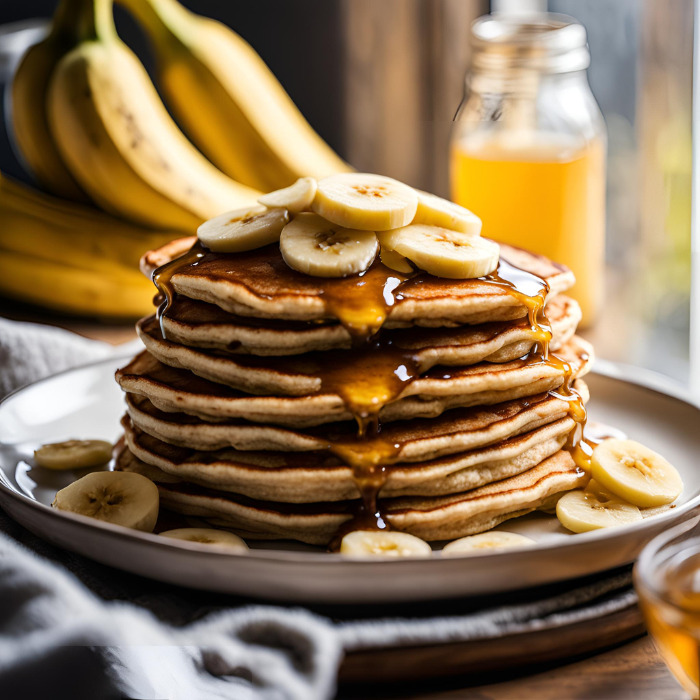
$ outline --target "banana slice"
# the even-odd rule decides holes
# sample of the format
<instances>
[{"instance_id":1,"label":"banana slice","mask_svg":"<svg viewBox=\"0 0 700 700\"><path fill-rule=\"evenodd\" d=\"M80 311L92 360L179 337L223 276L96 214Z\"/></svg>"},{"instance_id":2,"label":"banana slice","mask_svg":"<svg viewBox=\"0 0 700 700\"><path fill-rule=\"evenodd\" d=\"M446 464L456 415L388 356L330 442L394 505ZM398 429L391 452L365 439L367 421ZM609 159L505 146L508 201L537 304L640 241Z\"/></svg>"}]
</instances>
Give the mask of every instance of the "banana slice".
<instances>
[{"instance_id":1,"label":"banana slice","mask_svg":"<svg viewBox=\"0 0 700 700\"><path fill-rule=\"evenodd\" d=\"M306 274L319 277L343 277L367 270L376 257L379 246L375 233L369 231L348 229L332 223L315 214L301 213L283 229L280 240L280 249L285 262L292 268Z\"/></svg>"},{"instance_id":2,"label":"banana slice","mask_svg":"<svg viewBox=\"0 0 700 700\"><path fill-rule=\"evenodd\" d=\"M277 190L264 195L257 199L259 203L269 208L285 208L289 213L294 214L308 210L315 197L317 189L317 183L315 179L310 177L305 177L299 179L292 185L283 189Z\"/></svg>"},{"instance_id":3,"label":"banana slice","mask_svg":"<svg viewBox=\"0 0 700 700\"><path fill-rule=\"evenodd\" d=\"M430 545L423 540L407 533L388 531L368 531L358 530L345 535L341 542L340 553L345 555L354 556L416 557L430 556L432 552Z\"/></svg>"},{"instance_id":4,"label":"banana slice","mask_svg":"<svg viewBox=\"0 0 700 700\"><path fill-rule=\"evenodd\" d=\"M382 247L380 251L380 258L382 263L387 267L395 271L406 274L414 272L414 269L409 262L408 259L396 252L384 247Z\"/></svg>"},{"instance_id":5,"label":"banana slice","mask_svg":"<svg viewBox=\"0 0 700 700\"><path fill-rule=\"evenodd\" d=\"M426 192L416 190L418 197L418 206L412 224L424 224L443 228L476 236L480 235L482 227L482 220L469 210L455 203Z\"/></svg>"},{"instance_id":6,"label":"banana slice","mask_svg":"<svg viewBox=\"0 0 700 700\"><path fill-rule=\"evenodd\" d=\"M311 207L313 211L328 220L340 226L362 230L375 231L389 230L409 224L415 216L418 204L418 196L412 188L391 178L372 174L354 173L340 173L323 179L318 182L318 188Z\"/></svg>"},{"instance_id":7,"label":"banana slice","mask_svg":"<svg viewBox=\"0 0 700 700\"><path fill-rule=\"evenodd\" d=\"M57 509L79 514L122 526L151 533L155 526L159 510L159 495L157 486L150 480L138 473L105 471L90 473L57 492L52 505Z\"/></svg>"},{"instance_id":8,"label":"banana slice","mask_svg":"<svg viewBox=\"0 0 700 700\"><path fill-rule=\"evenodd\" d=\"M37 465L48 469L61 470L75 469L100 466L110 461L112 449L112 444L106 441L98 440L70 440L62 442L42 445L39 449L34 452L34 458Z\"/></svg>"},{"instance_id":9,"label":"banana slice","mask_svg":"<svg viewBox=\"0 0 700 700\"><path fill-rule=\"evenodd\" d=\"M556 510L557 518L564 527L576 533L581 533L593 530L627 524L642 520L642 515L638 507L621 499L592 482L585 490L575 490L567 493L558 500Z\"/></svg>"},{"instance_id":10,"label":"banana slice","mask_svg":"<svg viewBox=\"0 0 700 700\"><path fill-rule=\"evenodd\" d=\"M506 549L526 547L536 544L536 542L530 538L514 533L499 531L492 531L464 537L449 543L442 550L443 556L449 556L469 554L481 554L484 550L501 549Z\"/></svg>"},{"instance_id":11,"label":"banana slice","mask_svg":"<svg viewBox=\"0 0 700 700\"><path fill-rule=\"evenodd\" d=\"M497 268L500 248L498 244L491 240L458 232L435 226L415 224L388 231L384 231L377 234L382 247L398 253L410 260L422 269L435 276L454 279L467 279L481 277L490 273Z\"/></svg>"},{"instance_id":12,"label":"banana slice","mask_svg":"<svg viewBox=\"0 0 700 700\"><path fill-rule=\"evenodd\" d=\"M176 539L204 544L227 547L241 551L248 551L248 547L244 540L232 533L227 531L210 528L199 528L192 527L169 530L159 533L161 536Z\"/></svg>"},{"instance_id":13,"label":"banana slice","mask_svg":"<svg viewBox=\"0 0 700 700\"><path fill-rule=\"evenodd\" d=\"M677 470L660 455L639 443L631 440L608 439L594 448L591 459L591 473L593 478L609 491L639 507L652 507L668 504L674 501L683 490L683 482Z\"/></svg>"},{"instance_id":14,"label":"banana slice","mask_svg":"<svg viewBox=\"0 0 700 700\"><path fill-rule=\"evenodd\" d=\"M212 251L216 252L233 253L250 251L278 241L282 230L289 221L289 214L287 210L282 208L268 209L262 206L231 211L204 222L198 229L197 234L200 242Z\"/></svg>"}]
</instances>

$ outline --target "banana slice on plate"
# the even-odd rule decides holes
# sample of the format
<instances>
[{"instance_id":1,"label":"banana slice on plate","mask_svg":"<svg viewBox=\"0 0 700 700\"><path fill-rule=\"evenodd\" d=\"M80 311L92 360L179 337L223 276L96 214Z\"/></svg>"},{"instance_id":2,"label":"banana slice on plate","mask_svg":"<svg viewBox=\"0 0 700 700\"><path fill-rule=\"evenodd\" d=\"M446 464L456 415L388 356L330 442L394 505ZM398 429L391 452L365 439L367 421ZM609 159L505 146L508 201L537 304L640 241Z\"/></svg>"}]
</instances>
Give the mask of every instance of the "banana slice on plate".
<instances>
[{"instance_id":1,"label":"banana slice on plate","mask_svg":"<svg viewBox=\"0 0 700 700\"><path fill-rule=\"evenodd\" d=\"M557 517L562 525L573 532L580 533L598 529L628 524L642 520L642 515L638 507L623 500L602 488L594 482L590 482L586 490L576 490L565 493L557 502L556 511Z\"/></svg>"},{"instance_id":2,"label":"banana slice on plate","mask_svg":"<svg viewBox=\"0 0 700 700\"><path fill-rule=\"evenodd\" d=\"M403 557L421 557L430 556L432 552L430 545L423 540L407 533L391 531L368 531L358 530L345 535L341 541L340 554L352 556L377 556L398 558Z\"/></svg>"},{"instance_id":3,"label":"banana slice on plate","mask_svg":"<svg viewBox=\"0 0 700 700\"><path fill-rule=\"evenodd\" d=\"M201 528L192 527L188 528L181 528L160 532L160 536L208 545L220 546L235 549L239 551L248 551L248 547L244 540L231 532L210 528Z\"/></svg>"},{"instance_id":4,"label":"banana slice on plate","mask_svg":"<svg viewBox=\"0 0 700 700\"><path fill-rule=\"evenodd\" d=\"M278 241L282 231L289 221L289 214L287 210L282 208L267 209L264 205L231 211L204 222L198 229L197 234L199 241L213 252L233 253L250 251Z\"/></svg>"},{"instance_id":5,"label":"banana slice on plate","mask_svg":"<svg viewBox=\"0 0 700 700\"><path fill-rule=\"evenodd\" d=\"M288 187L268 193L258 198L258 202L268 208L283 208L292 214L296 214L308 210L314 199L317 189L317 182L314 178L308 177L298 179L293 185Z\"/></svg>"},{"instance_id":6,"label":"banana slice on plate","mask_svg":"<svg viewBox=\"0 0 700 700\"><path fill-rule=\"evenodd\" d=\"M384 247L382 247L380 251L380 258L382 263L387 267L395 271L406 274L414 273L414 269L408 260L408 259L396 252Z\"/></svg>"},{"instance_id":7,"label":"banana slice on plate","mask_svg":"<svg viewBox=\"0 0 700 700\"><path fill-rule=\"evenodd\" d=\"M656 452L633 440L608 439L594 448L591 458L591 474L594 479L611 492L639 507L653 507L671 503L679 496L683 488L683 482L677 470L667 461Z\"/></svg>"},{"instance_id":8,"label":"banana slice on plate","mask_svg":"<svg viewBox=\"0 0 700 700\"><path fill-rule=\"evenodd\" d=\"M388 231L377 232L381 246L408 258L420 268L437 277L456 279L466 279L482 277L494 271L498 264L500 248L498 244L488 239L454 231L440 227L421 224L415 224Z\"/></svg>"},{"instance_id":9,"label":"banana slice on plate","mask_svg":"<svg viewBox=\"0 0 700 700\"><path fill-rule=\"evenodd\" d=\"M418 204L418 196L412 188L394 179L378 175L361 173L340 173L323 179L318 182L318 188L311 207L314 212L337 225L349 228L373 231L389 230L409 224L414 218Z\"/></svg>"},{"instance_id":10,"label":"banana slice on plate","mask_svg":"<svg viewBox=\"0 0 700 700\"><path fill-rule=\"evenodd\" d=\"M159 510L159 496L158 489L152 481L137 473L104 471L90 473L57 492L52 505L58 509L98 519L103 521L151 533L155 526Z\"/></svg>"},{"instance_id":11,"label":"banana slice on plate","mask_svg":"<svg viewBox=\"0 0 700 700\"><path fill-rule=\"evenodd\" d=\"M112 444L106 441L98 440L70 440L62 442L42 445L39 449L34 452L34 458L37 465L46 468L56 470L62 470L97 467L110 461L112 449Z\"/></svg>"},{"instance_id":12,"label":"banana slice on plate","mask_svg":"<svg viewBox=\"0 0 700 700\"><path fill-rule=\"evenodd\" d=\"M283 229L280 239L280 249L285 262L292 268L306 274L319 277L343 277L367 270L374 260L379 248L375 232L350 229L334 224L315 214L301 213Z\"/></svg>"},{"instance_id":13,"label":"banana slice on plate","mask_svg":"<svg viewBox=\"0 0 700 700\"><path fill-rule=\"evenodd\" d=\"M455 203L426 192L416 190L418 197L418 204L416 214L412 222L414 224L423 224L440 227L476 236L480 235L482 227L482 220L469 210Z\"/></svg>"},{"instance_id":14,"label":"banana slice on plate","mask_svg":"<svg viewBox=\"0 0 700 700\"><path fill-rule=\"evenodd\" d=\"M497 549L506 549L519 548L531 546L536 544L535 540L520 534L501 531L490 531L470 536L464 537L449 543L442 549L443 556L468 555L474 555L483 553L485 551Z\"/></svg>"}]
</instances>

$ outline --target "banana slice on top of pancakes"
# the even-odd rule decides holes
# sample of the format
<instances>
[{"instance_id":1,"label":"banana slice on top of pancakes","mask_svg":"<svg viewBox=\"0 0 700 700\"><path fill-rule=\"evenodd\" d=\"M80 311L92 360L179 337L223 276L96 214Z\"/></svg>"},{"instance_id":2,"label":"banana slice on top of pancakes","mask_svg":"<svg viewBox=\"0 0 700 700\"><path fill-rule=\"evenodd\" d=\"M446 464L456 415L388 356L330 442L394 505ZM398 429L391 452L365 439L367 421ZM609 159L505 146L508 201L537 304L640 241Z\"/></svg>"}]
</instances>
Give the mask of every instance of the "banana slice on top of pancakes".
<instances>
[{"instance_id":1,"label":"banana slice on top of pancakes","mask_svg":"<svg viewBox=\"0 0 700 700\"><path fill-rule=\"evenodd\" d=\"M480 237L481 220L469 210L445 199L412 188L391 178L368 173L342 173L327 177L318 182L310 177L302 178L289 187L266 194L259 198L259 206L228 212L201 225L198 231L199 242L214 252L233 253L250 251L279 241L282 257L292 269L312 276L337 278L365 272L379 255L382 263L392 270L405 274L423 270L435 276L453 279L467 279L481 277L493 271L498 265L499 247L497 243Z\"/></svg>"}]
</instances>

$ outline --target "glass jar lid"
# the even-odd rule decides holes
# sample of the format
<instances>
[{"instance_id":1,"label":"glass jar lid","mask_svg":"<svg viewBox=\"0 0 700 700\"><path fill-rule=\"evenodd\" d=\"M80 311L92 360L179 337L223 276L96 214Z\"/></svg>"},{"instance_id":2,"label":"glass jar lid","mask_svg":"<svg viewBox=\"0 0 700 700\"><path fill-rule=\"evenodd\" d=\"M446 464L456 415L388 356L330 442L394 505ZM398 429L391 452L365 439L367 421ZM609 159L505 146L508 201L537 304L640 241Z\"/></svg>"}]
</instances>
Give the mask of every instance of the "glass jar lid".
<instances>
[{"instance_id":1,"label":"glass jar lid","mask_svg":"<svg viewBox=\"0 0 700 700\"><path fill-rule=\"evenodd\" d=\"M587 69L590 62L586 31L582 24L570 16L552 13L522 14L508 14L496 13L478 18L472 25L472 45L474 49L473 68L488 70L502 70L522 68L533 69L545 73L563 73Z\"/></svg>"}]
</instances>

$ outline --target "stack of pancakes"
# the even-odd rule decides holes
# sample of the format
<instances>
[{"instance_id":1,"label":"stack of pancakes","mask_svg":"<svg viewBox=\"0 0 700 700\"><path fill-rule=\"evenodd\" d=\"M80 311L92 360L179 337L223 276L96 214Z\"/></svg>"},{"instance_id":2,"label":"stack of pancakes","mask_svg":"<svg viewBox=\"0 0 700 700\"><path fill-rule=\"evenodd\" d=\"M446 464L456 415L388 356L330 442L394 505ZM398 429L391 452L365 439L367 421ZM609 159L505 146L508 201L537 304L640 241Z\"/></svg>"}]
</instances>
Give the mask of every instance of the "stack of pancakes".
<instances>
[{"instance_id":1,"label":"stack of pancakes","mask_svg":"<svg viewBox=\"0 0 700 700\"><path fill-rule=\"evenodd\" d=\"M558 393L571 369L578 394L587 399L583 377L592 361L592 348L574 334L581 315L577 303L561 294L575 282L571 271L541 257L502 245L501 260L547 292L546 310L553 336L549 349L565 362L546 361L533 350L543 331L530 320L522 296L490 280L444 280L425 274L402 276L376 261L365 275L342 279L316 279L288 268L275 244L248 253L220 254L205 251L171 269L171 301L160 321L153 315L137 324L146 349L116 375L126 395L125 445L118 457L118 468L142 473L157 483L163 507L232 530L249 539L292 539L325 546L367 505L361 458L372 452L371 475L382 477L377 510L390 526L430 541L447 540L487 530L506 520L539 509L550 509L562 493L586 484L565 446L575 426L569 399ZM141 263L146 274L182 254L195 240L185 239L148 254ZM374 418L381 429L367 444L357 437L357 420L364 426Z\"/></svg>"}]
</instances>

